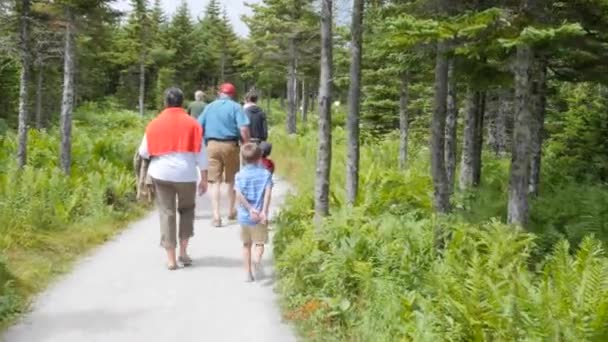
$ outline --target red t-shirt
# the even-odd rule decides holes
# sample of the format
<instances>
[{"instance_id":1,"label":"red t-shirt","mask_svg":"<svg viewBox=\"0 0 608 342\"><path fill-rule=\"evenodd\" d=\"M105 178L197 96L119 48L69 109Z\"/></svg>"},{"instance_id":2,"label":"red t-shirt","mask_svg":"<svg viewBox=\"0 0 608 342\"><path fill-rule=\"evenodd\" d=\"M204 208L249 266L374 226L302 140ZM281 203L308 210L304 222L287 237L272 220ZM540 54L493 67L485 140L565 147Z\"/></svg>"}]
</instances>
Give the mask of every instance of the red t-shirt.
<instances>
[{"instance_id":1,"label":"red t-shirt","mask_svg":"<svg viewBox=\"0 0 608 342\"><path fill-rule=\"evenodd\" d=\"M272 160L267 158L262 158L261 162L263 167L267 169L270 173L274 173L275 166Z\"/></svg>"}]
</instances>

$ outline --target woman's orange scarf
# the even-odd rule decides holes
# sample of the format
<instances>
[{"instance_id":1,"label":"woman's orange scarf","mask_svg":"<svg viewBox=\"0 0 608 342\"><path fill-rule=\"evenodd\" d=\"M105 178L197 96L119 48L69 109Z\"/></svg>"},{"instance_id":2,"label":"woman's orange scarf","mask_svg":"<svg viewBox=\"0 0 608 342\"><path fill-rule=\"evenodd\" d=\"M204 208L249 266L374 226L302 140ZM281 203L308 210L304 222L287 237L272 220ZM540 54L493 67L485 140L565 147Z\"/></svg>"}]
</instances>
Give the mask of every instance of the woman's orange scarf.
<instances>
[{"instance_id":1,"label":"woman's orange scarf","mask_svg":"<svg viewBox=\"0 0 608 342\"><path fill-rule=\"evenodd\" d=\"M164 110L159 116L149 123L146 129L146 137L148 146L148 150L151 156L159 156L172 153L186 153L188 152L197 153L201 151L201 147L203 135L203 130L197 121L185 112L182 108L172 107Z\"/></svg>"}]
</instances>

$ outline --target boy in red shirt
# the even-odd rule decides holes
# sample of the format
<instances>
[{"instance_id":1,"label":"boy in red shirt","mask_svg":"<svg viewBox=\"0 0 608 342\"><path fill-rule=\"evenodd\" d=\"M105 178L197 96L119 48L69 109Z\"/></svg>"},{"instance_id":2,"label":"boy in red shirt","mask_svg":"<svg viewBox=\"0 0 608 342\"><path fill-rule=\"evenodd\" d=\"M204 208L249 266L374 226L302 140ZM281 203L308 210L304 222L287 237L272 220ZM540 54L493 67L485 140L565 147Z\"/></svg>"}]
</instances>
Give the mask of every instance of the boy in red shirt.
<instances>
[{"instance_id":1,"label":"boy in red shirt","mask_svg":"<svg viewBox=\"0 0 608 342\"><path fill-rule=\"evenodd\" d=\"M269 157L271 153L272 147L273 146L269 143L264 141L259 144L259 146L262 151L262 157L261 162L262 166L268 170L271 174L274 174L274 170L275 168L274 163Z\"/></svg>"}]
</instances>

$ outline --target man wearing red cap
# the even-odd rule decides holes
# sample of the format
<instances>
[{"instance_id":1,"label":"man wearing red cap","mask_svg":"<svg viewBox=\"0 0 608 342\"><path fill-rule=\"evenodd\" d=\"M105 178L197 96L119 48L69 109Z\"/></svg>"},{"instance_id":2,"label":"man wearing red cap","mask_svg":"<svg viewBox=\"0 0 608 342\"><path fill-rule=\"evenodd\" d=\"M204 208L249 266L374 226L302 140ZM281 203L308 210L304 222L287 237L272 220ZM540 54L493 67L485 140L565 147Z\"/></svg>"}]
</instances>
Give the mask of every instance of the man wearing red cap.
<instances>
[{"instance_id":1,"label":"man wearing red cap","mask_svg":"<svg viewBox=\"0 0 608 342\"><path fill-rule=\"evenodd\" d=\"M208 178L210 185L209 191L211 196L213 211L213 224L216 228L221 226L221 218L219 210L220 196L220 186L222 181L228 184L229 209L228 220L236 220L236 199L234 189L234 178L240 167L240 143L249 141L250 137L249 130L249 120L242 110L240 105L233 100L236 96L236 88L231 83L225 83L220 86L218 98L207 106L198 119L205 133L204 140L206 146L209 161Z\"/></svg>"}]
</instances>

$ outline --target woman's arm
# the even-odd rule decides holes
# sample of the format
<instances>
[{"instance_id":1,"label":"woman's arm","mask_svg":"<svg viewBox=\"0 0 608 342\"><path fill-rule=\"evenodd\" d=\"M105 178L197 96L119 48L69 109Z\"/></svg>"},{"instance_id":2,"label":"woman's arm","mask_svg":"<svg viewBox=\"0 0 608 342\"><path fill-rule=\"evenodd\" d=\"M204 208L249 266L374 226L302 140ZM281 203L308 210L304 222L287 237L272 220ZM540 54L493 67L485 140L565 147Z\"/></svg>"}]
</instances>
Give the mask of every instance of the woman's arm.
<instances>
[{"instance_id":1,"label":"woman's arm","mask_svg":"<svg viewBox=\"0 0 608 342\"><path fill-rule=\"evenodd\" d=\"M141 157L145 159L149 159L150 157L149 150L148 152L148 147L147 138L145 134L144 135L142 141L139 147L138 152Z\"/></svg>"}]
</instances>

